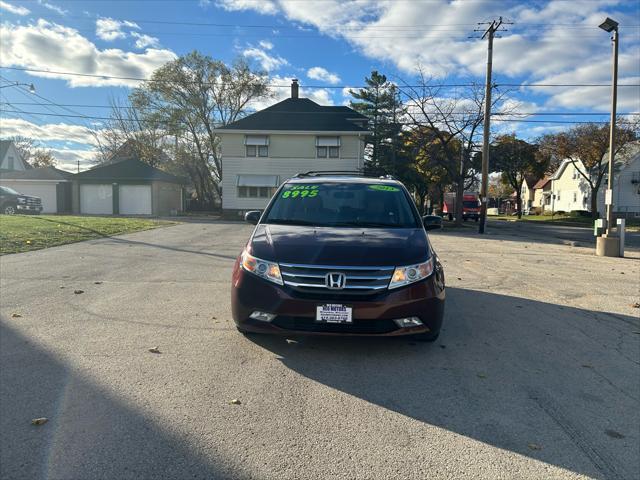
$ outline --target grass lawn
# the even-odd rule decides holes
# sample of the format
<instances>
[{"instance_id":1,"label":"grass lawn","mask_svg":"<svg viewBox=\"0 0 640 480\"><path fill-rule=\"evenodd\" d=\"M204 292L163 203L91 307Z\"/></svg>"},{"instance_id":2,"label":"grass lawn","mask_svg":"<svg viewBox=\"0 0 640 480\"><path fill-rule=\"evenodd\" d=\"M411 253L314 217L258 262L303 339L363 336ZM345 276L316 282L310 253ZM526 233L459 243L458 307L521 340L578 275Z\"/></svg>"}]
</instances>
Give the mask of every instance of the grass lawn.
<instances>
[{"instance_id":1,"label":"grass lawn","mask_svg":"<svg viewBox=\"0 0 640 480\"><path fill-rule=\"evenodd\" d=\"M174 222L161 221L137 218L62 216L56 215L0 215L0 255L23 252L71 243L92 239L140 231L173 224Z\"/></svg>"},{"instance_id":2,"label":"grass lawn","mask_svg":"<svg viewBox=\"0 0 640 480\"><path fill-rule=\"evenodd\" d=\"M515 216L503 216L505 215L490 217L488 219L495 219L511 221L543 222L564 225L568 225L583 226L592 228L594 224L594 219L587 217L562 214L552 216L550 215L524 215L520 220ZM627 219L626 224L626 230L634 232L640 231L640 219Z\"/></svg>"}]
</instances>

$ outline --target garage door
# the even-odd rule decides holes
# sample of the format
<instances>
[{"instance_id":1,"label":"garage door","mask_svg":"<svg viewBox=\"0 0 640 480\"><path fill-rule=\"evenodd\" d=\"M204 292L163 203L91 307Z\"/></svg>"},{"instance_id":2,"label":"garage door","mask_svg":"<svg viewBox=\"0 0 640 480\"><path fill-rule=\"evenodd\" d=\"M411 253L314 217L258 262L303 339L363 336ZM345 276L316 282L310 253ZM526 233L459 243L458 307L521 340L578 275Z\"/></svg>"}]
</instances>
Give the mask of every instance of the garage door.
<instances>
[{"instance_id":1,"label":"garage door","mask_svg":"<svg viewBox=\"0 0 640 480\"><path fill-rule=\"evenodd\" d=\"M2 185L9 187L23 194L40 197L42 201L43 209L43 213L57 213L57 205L56 184L54 183L18 181L6 181L2 180Z\"/></svg>"},{"instance_id":2,"label":"garage door","mask_svg":"<svg viewBox=\"0 0 640 480\"><path fill-rule=\"evenodd\" d=\"M119 190L119 213L124 215L128 214L133 215L152 215L151 185L120 185Z\"/></svg>"},{"instance_id":3,"label":"garage door","mask_svg":"<svg viewBox=\"0 0 640 480\"><path fill-rule=\"evenodd\" d=\"M113 209L112 184L86 184L80 186L80 209L82 214L113 214Z\"/></svg>"}]
</instances>

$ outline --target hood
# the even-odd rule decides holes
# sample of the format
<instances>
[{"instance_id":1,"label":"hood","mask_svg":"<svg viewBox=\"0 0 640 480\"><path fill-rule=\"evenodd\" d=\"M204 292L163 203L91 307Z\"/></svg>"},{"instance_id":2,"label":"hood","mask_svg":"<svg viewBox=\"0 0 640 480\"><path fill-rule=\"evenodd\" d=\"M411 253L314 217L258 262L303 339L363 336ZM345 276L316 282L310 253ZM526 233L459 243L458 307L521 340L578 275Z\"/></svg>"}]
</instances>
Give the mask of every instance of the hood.
<instances>
[{"instance_id":1,"label":"hood","mask_svg":"<svg viewBox=\"0 0 640 480\"><path fill-rule=\"evenodd\" d=\"M285 263L360 266L395 266L413 264L424 260L431 254L426 233L423 229L411 228L412 229L344 228L279 225L267 225L259 224L249 244L251 254L263 259Z\"/></svg>"}]
</instances>

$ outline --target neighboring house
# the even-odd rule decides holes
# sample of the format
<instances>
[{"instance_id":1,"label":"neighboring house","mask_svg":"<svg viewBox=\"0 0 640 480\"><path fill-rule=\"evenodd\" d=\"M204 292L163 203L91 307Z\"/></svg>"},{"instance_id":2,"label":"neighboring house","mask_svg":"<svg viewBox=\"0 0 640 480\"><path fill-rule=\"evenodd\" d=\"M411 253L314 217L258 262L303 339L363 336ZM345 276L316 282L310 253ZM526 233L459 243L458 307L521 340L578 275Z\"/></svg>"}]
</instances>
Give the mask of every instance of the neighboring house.
<instances>
[{"instance_id":1,"label":"neighboring house","mask_svg":"<svg viewBox=\"0 0 640 480\"><path fill-rule=\"evenodd\" d=\"M322 106L306 98L298 98L298 82L294 79L291 86L291 97L274 105L216 130L216 134L221 138L222 166L222 206L225 216L238 216L249 210L264 209L275 190L282 182L300 172L316 170L362 171L364 163L364 138L367 133L367 118L347 106Z\"/></svg>"},{"instance_id":2,"label":"neighboring house","mask_svg":"<svg viewBox=\"0 0 640 480\"><path fill-rule=\"evenodd\" d=\"M184 180L153 167L135 158L131 158L96 167L73 176L73 209L74 213L91 214L154 215L174 215L184 210Z\"/></svg>"},{"instance_id":3,"label":"neighboring house","mask_svg":"<svg viewBox=\"0 0 640 480\"><path fill-rule=\"evenodd\" d=\"M43 207L43 213L67 213L71 211L71 179L74 174L52 167L45 167L41 168L32 168L24 170L0 171L0 185L12 188L22 194L36 196L41 198Z\"/></svg>"},{"instance_id":4,"label":"neighboring house","mask_svg":"<svg viewBox=\"0 0 640 480\"><path fill-rule=\"evenodd\" d=\"M552 195L551 189L552 181L551 176L545 176L536 183L533 188L534 193L533 206L537 213L542 213L548 210L551 211Z\"/></svg>"},{"instance_id":5,"label":"neighboring house","mask_svg":"<svg viewBox=\"0 0 640 480\"><path fill-rule=\"evenodd\" d=\"M616 217L623 218L640 217L640 141L634 141L626 144L616 155L614 165L613 200L613 210ZM606 215L605 200L605 191L607 187L607 179L608 175L605 174L602 185L598 193L598 210L602 218ZM607 165L608 161L608 152L603 158L602 163Z\"/></svg>"},{"instance_id":6,"label":"neighboring house","mask_svg":"<svg viewBox=\"0 0 640 480\"><path fill-rule=\"evenodd\" d=\"M29 169L30 167L22 158L13 141L9 140L0 140L0 171L6 170L9 171L23 171Z\"/></svg>"},{"instance_id":7,"label":"neighboring house","mask_svg":"<svg viewBox=\"0 0 640 480\"><path fill-rule=\"evenodd\" d=\"M551 178L551 190L552 194L550 207L553 212L590 211L590 188L588 182L580 172L586 172L584 165L579 160L575 163L569 159L564 159Z\"/></svg>"},{"instance_id":8,"label":"neighboring house","mask_svg":"<svg viewBox=\"0 0 640 480\"><path fill-rule=\"evenodd\" d=\"M522 211L527 212L534 207L534 188L537 179L530 176L525 178L522 185L521 192ZM515 192L513 195L515 202Z\"/></svg>"}]
</instances>

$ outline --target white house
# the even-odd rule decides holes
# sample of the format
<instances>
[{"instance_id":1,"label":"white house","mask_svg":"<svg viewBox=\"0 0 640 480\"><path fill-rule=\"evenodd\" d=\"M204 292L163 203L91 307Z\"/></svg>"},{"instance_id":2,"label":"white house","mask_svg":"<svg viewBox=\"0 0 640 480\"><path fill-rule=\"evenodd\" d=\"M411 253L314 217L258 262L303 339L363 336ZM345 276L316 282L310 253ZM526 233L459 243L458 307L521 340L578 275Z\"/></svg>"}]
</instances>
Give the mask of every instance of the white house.
<instances>
[{"instance_id":1,"label":"white house","mask_svg":"<svg viewBox=\"0 0 640 480\"><path fill-rule=\"evenodd\" d=\"M640 141L634 141L626 144L616 155L614 165L613 198L613 207L614 215L620 218L624 217L628 218L640 216ZM605 192L607 183L607 174L603 180L603 184L598 193L598 209L603 217L606 211L605 204ZM602 163L608 163L608 152L603 158Z\"/></svg>"},{"instance_id":2,"label":"white house","mask_svg":"<svg viewBox=\"0 0 640 480\"><path fill-rule=\"evenodd\" d=\"M0 140L0 170L15 171L23 171L28 169L29 167L23 159L19 152L16 148L13 141L9 140Z\"/></svg>"},{"instance_id":3,"label":"white house","mask_svg":"<svg viewBox=\"0 0 640 480\"><path fill-rule=\"evenodd\" d=\"M588 174L582 162L578 160L574 162L570 159L564 159L557 170L550 178L551 186L551 194L550 201L551 205L546 204L544 210L551 210L555 212L590 211L590 188L588 182L582 173Z\"/></svg>"},{"instance_id":4,"label":"white house","mask_svg":"<svg viewBox=\"0 0 640 480\"><path fill-rule=\"evenodd\" d=\"M322 106L306 98L298 98L298 81L294 79L291 86L291 97L274 105L216 130L221 140L222 168L222 206L225 216L239 216L249 210L265 208L270 198L280 184L297 173L309 171L361 171L364 164L364 139L367 132L367 118L347 106Z\"/></svg>"}]
</instances>

